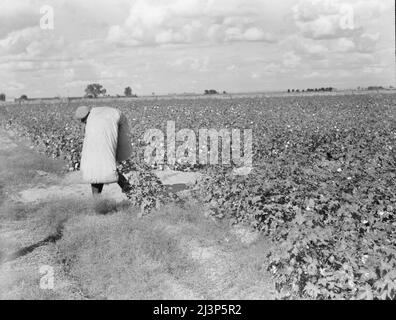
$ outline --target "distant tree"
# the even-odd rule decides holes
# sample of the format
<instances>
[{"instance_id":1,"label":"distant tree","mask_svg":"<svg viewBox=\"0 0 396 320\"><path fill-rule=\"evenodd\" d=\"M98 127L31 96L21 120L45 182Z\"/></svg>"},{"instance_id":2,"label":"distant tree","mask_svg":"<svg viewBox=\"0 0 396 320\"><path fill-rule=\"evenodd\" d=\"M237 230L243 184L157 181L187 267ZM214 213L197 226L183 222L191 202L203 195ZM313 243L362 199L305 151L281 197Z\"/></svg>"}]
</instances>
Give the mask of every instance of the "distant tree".
<instances>
[{"instance_id":1,"label":"distant tree","mask_svg":"<svg viewBox=\"0 0 396 320\"><path fill-rule=\"evenodd\" d=\"M381 86L369 86L367 89L370 91L374 90L378 90L385 89Z\"/></svg>"},{"instance_id":2,"label":"distant tree","mask_svg":"<svg viewBox=\"0 0 396 320\"><path fill-rule=\"evenodd\" d=\"M289 89L286 91L289 93L292 91Z\"/></svg>"},{"instance_id":3,"label":"distant tree","mask_svg":"<svg viewBox=\"0 0 396 320\"><path fill-rule=\"evenodd\" d=\"M294 88L293 90L292 88L292 92L295 92Z\"/></svg>"},{"instance_id":4,"label":"distant tree","mask_svg":"<svg viewBox=\"0 0 396 320\"><path fill-rule=\"evenodd\" d=\"M5 101L6 99L6 95L3 93L1 93L0 96L0 101Z\"/></svg>"},{"instance_id":5,"label":"distant tree","mask_svg":"<svg viewBox=\"0 0 396 320\"><path fill-rule=\"evenodd\" d=\"M225 91L223 91L223 94L227 94L227 92Z\"/></svg>"},{"instance_id":6,"label":"distant tree","mask_svg":"<svg viewBox=\"0 0 396 320\"><path fill-rule=\"evenodd\" d=\"M106 92L106 88L105 90L102 85L95 83L93 84L89 84L85 90L85 97L92 98L96 98L101 95L105 96Z\"/></svg>"},{"instance_id":7,"label":"distant tree","mask_svg":"<svg viewBox=\"0 0 396 320\"><path fill-rule=\"evenodd\" d=\"M20 96L22 97L19 98L19 100L28 100L28 99L27 95L24 94Z\"/></svg>"},{"instance_id":8,"label":"distant tree","mask_svg":"<svg viewBox=\"0 0 396 320\"><path fill-rule=\"evenodd\" d=\"M218 94L218 92L216 90L212 89L208 90L205 90L204 93L206 95Z\"/></svg>"},{"instance_id":9,"label":"distant tree","mask_svg":"<svg viewBox=\"0 0 396 320\"><path fill-rule=\"evenodd\" d=\"M129 86L125 88L124 93L125 96L130 97L132 96L132 90Z\"/></svg>"}]
</instances>

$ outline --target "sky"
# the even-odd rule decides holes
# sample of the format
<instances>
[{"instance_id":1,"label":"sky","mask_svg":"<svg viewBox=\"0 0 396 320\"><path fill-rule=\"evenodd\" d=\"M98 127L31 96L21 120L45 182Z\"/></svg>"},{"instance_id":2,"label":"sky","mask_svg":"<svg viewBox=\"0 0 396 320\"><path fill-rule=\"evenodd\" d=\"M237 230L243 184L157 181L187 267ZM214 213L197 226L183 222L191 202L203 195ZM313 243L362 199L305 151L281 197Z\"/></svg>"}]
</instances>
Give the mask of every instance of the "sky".
<instances>
[{"instance_id":1,"label":"sky","mask_svg":"<svg viewBox=\"0 0 396 320\"><path fill-rule=\"evenodd\" d=\"M0 90L10 98L26 94L30 97L81 96L88 83L101 83L110 95L123 94L125 87L130 86L137 95L194 92L201 93L206 89L231 92L246 92L312 88L319 87L353 88L374 85L395 85L394 28L394 1L388 0L141 0L0 0Z\"/></svg>"}]
</instances>

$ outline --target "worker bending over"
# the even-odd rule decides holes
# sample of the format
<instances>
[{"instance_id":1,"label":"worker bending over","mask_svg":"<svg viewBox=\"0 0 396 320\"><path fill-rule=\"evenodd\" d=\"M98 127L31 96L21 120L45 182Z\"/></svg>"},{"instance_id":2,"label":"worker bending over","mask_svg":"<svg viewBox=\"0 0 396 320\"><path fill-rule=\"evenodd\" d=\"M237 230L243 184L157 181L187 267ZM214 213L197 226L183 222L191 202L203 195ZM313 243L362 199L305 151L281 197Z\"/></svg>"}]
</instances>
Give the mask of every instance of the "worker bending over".
<instances>
[{"instance_id":1,"label":"worker bending over","mask_svg":"<svg viewBox=\"0 0 396 320\"><path fill-rule=\"evenodd\" d=\"M92 192L94 196L102 192L104 184L108 184L117 182L125 194L130 190L130 185L128 181L117 169L117 163L126 160L130 157L132 150L129 127L127 119L119 110L109 107L98 107L92 108L85 106L80 106L75 113L75 118L85 124L85 135L83 145L80 169L81 169L84 180L91 184Z\"/></svg>"}]
</instances>

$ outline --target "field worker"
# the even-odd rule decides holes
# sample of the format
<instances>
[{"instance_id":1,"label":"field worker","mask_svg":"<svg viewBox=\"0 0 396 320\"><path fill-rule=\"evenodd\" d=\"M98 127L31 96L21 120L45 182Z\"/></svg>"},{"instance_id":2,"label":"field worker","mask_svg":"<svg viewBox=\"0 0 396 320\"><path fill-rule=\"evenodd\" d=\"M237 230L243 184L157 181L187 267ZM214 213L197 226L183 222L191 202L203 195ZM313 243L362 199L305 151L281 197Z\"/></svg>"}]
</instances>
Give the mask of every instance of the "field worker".
<instances>
[{"instance_id":1,"label":"field worker","mask_svg":"<svg viewBox=\"0 0 396 320\"><path fill-rule=\"evenodd\" d=\"M91 184L92 192L94 196L99 195L102 191L103 185L117 182L124 193L128 192L130 185L127 180L117 169L117 163L126 160L130 157L132 150L129 127L127 119L119 110L109 107L98 107L92 108L85 106L79 106L75 113L75 118L80 121L85 125L85 134L82 151L81 163L80 167L84 180Z\"/></svg>"}]
</instances>

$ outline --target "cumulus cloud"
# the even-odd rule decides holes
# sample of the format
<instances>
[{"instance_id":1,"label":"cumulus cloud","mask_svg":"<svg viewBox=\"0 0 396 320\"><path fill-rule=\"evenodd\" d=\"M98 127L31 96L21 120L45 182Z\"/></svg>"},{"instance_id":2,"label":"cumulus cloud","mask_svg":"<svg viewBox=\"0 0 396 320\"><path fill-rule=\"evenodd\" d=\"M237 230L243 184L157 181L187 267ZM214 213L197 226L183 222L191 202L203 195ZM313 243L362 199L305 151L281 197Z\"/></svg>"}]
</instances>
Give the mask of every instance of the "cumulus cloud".
<instances>
[{"instance_id":1,"label":"cumulus cloud","mask_svg":"<svg viewBox=\"0 0 396 320\"><path fill-rule=\"evenodd\" d=\"M304 0L293 6L293 17L298 28L305 37L315 39L330 39L346 37L355 37L363 32L363 27L367 26L367 22L374 18L378 18L386 9L389 4L384 4L384 1L376 0L348 1L344 0L340 1L334 0L333 1L327 0Z\"/></svg>"},{"instance_id":2,"label":"cumulus cloud","mask_svg":"<svg viewBox=\"0 0 396 320\"><path fill-rule=\"evenodd\" d=\"M351 52L355 51L356 48L355 43L353 40L346 38L342 37L342 38L337 39L330 42L330 46L332 47L332 52Z\"/></svg>"},{"instance_id":3,"label":"cumulus cloud","mask_svg":"<svg viewBox=\"0 0 396 320\"><path fill-rule=\"evenodd\" d=\"M378 42L380 39L380 33L371 34L367 33L363 33L361 36L356 39L355 44L356 47L359 52L366 53L370 53L374 51Z\"/></svg>"},{"instance_id":4,"label":"cumulus cloud","mask_svg":"<svg viewBox=\"0 0 396 320\"><path fill-rule=\"evenodd\" d=\"M297 26L304 36L310 38L315 39L336 38L353 34L354 24L354 17L352 5L333 1L318 1L312 0L310 1L301 1L292 8L295 21ZM349 12L346 8L350 8Z\"/></svg>"},{"instance_id":5,"label":"cumulus cloud","mask_svg":"<svg viewBox=\"0 0 396 320\"><path fill-rule=\"evenodd\" d=\"M1 0L0 19L0 39L7 35L9 33L16 30L24 29L30 27L37 26L39 22L39 6L37 5L37 1L27 1Z\"/></svg>"},{"instance_id":6,"label":"cumulus cloud","mask_svg":"<svg viewBox=\"0 0 396 320\"><path fill-rule=\"evenodd\" d=\"M166 1L138 0L132 3L128 17L124 23L111 26L109 30L107 39L111 42L127 45L156 45L172 43L226 42L239 41L252 41L275 42L276 40L273 34L265 30L261 24L262 18L258 10L263 1L257 0L252 0L247 7L242 0L221 1L201 0L172 0Z\"/></svg>"},{"instance_id":7,"label":"cumulus cloud","mask_svg":"<svg viewBox=\"0 0 396 320\"><path fill-rule=\"evenodd\" d=\"M209 71L209 57L206 56L201 58L187 57L181 58L174 61L168 63L168 65L172 68L181 72L188 70L196 71L201 72Z\"/></svg>"},{"instance_id":8,"label":"cumulus cloud","mask_svg":"<svg viewBox=\"0 0 396 320\"><path fill-rule=\"evenodd\" d=\"M38 27L29 27L27 28L10 32L6 37L0 40L0 53L4 55L23 55L31 58L45 55L49 52L53 53L55 50L60 50L64 44L63 37L59 38L50 33L45 33Z\"/></svg>"},{"instance_id":9,"label":"cumulus cloud","mask_svg":"<svg viewBox=\"0 0 396 320\"><path fill-rule=\"evenodd\" d=\"M306 38L296 35L295 35L285 40L284 44L286 43L292 47L296 52L307 59L314 60L318 60L326 58L330 52L331 49L326 41L317 40Z\"/></svg>"},{"instance_id":10,"label":"cumulus cloud","mask_svg":"<svg viewBox=\"0 0 396 320\"><path fill-rule=\"evenodd\" d=\"M292 52L288 52L283 55L283 65L288 68L295 68L300 64L301 60L301 58L294 53L296 52L290 51Z\"/></svg>"},{"instance_id":11,"label":"cumulus cloud","mask_svg":"<svg viewBox=\"0 0 396 320\"><path fill-rule=\"evenodd\" d=\"M348 59L346 54L352 57L355 54L368 54L373 55L379 48L381 41L381 34L378 30L378 25L384 22L382 20L391 9L393 10L393 6L392 1L374 0L301 0L292 7L293 19L297 29L297 33L292 36L291 40L294 46L294 50L301 55L314 60L325 60L328 67L336 62L338 58L337 54L341 53L344 60Z\"/></svg>"}]
</instances>

